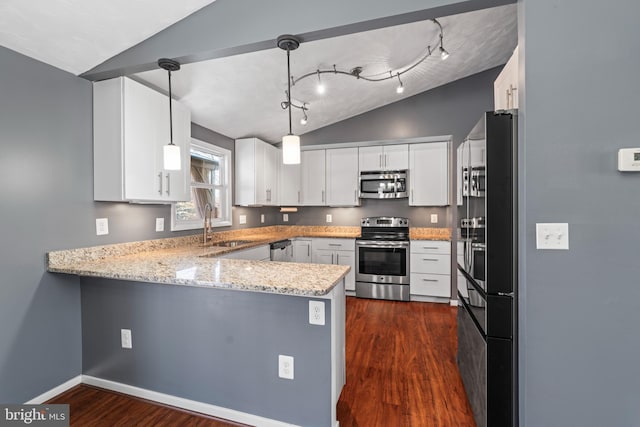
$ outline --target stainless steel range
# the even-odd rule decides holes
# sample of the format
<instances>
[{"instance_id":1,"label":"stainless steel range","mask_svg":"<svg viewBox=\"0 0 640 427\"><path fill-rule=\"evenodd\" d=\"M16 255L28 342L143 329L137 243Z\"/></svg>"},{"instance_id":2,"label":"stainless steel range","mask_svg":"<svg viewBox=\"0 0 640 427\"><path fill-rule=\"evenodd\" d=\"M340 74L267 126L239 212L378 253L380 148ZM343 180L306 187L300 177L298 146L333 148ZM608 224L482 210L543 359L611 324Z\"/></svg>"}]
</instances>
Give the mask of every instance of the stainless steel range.
<instances>
[{"instance_id":1,"label":"stainless steel range","mask_svg":"<svg viewBox=\"0 0 640 427\"><path fill-rule=\"evenodd\" d=\"M410 259L409 250L409 222L408 218L390 217L373 217L361 219L361 237L356 240L356 297L405 301L409 301L410 297L409 280L409 263Z\"/></svg>"}]
</instances>

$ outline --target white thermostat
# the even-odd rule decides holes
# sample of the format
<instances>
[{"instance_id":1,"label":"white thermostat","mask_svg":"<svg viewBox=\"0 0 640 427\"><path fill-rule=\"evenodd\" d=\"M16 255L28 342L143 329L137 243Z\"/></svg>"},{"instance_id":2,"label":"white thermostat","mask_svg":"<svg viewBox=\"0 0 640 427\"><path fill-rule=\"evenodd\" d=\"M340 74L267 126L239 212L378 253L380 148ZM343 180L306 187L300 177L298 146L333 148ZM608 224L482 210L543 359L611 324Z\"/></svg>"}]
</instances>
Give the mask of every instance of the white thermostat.
<instances>
[{"instance_id":1,"label":"white thermostat","mask_svg":"<svg viewBox=\"0 0 640 427\"><path fill-rule=\"evenodd\" d=\"M626 148L618 150L618 171L640 171L640 148Z\"/></svg>"}]
</instances>

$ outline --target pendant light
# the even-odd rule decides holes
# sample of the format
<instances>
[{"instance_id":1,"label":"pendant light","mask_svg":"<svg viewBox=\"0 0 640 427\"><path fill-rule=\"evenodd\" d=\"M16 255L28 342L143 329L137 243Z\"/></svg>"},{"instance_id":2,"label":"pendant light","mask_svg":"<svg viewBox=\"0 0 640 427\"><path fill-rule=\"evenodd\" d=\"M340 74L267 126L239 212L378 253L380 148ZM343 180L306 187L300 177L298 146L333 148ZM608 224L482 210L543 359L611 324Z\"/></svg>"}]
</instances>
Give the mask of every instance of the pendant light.
<instances>
[{"instance_id":1,"label":"pendant light","mask_svg":"<svg viewBox=\"0 0 640 427\"><path fill-rule=\"evenodd\" d=\"M166 58L162 58L158 60L158 66L168 72L169 104L169 117L170 133L169 144L163 146L163 168L166 170L181 170L181 156L180 147L173 143L172 107L172 97L171 74L172 71L176 71L180 69L180 63L174 60Z\"/></svg>"},{"instance_id":2,"label":"pendant light","mask_svg":"<svg viewBox=\"0 0 640 427\"><path fill-rule=\"evenodd\" d=\"M292 133L291 104L291 83L290 60L290 51L298 48L300 43L299 39L292 35L280 35L277 40L277 44L279 48L287 51L287 80L288 84L287 97L287 102L289 121L289 133L282 138L283 164L300 164L300 137Z\"/></svg>"}]
</instances>

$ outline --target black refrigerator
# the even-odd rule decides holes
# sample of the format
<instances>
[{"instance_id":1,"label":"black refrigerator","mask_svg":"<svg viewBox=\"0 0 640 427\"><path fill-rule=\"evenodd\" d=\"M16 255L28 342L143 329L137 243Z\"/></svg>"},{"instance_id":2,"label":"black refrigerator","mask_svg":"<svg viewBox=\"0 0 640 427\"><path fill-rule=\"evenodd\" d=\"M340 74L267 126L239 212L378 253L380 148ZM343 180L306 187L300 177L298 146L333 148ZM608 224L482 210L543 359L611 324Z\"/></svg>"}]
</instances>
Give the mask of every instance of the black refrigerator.
<instances>
[{"instance_id":1,"label":"black refrigerator","mask_svg":"<svg viewBox=\"0 0 640 427\"><path fill-rule=\"evenodd\" d=\"M458 269L460 273L458 283L458 295L460 302L457 321L458 344L457 363L478 427L518 426L517 368L517 111L486 112L457 150L459 186L458 205Z\"/></svg>"}]
</instances>

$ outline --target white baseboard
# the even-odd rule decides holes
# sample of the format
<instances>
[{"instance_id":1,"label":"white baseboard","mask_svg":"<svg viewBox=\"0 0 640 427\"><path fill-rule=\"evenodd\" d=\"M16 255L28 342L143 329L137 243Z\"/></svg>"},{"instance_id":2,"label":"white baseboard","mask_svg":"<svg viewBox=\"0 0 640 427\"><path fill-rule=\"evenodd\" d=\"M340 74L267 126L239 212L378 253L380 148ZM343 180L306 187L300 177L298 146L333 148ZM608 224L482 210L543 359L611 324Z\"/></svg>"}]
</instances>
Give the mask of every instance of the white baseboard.
<instances>
[{"instance_id":1,"label":"white baseboard","mask_svg":"<svg viewBox=\"0 0 640 427\"><path fill-rule=\"evenodd\" d=\"M450 303L450 307L451 306L457 307L459 305L459 301L456 299L451 299L449 303Z\"/></svg>"},{"instance_id":2,"label":"white baseboard","mask_svg":"<svg viewBox=\"0 0 640 427\"><path fill-rule=\"evenodd\" d=\"M82 375L78 375L62 384L57 386L50 390L24 403L26 404L41 404L62 393L78 385L82 382Z\"/></svg>"},{"instance_id":3,"label":"white baseboard","mask_svg":"<svg viewBox=\"0 0 640 427\"><path fill-rule=\"evenodd\" d=\"M226 408L191 400L149 390L125 384L86 375L82 375L82 383L114 391L168 405L225 419L236 422L264 427L294 427L295 425L250 414Z\"/></svg>"}]
</instances>

